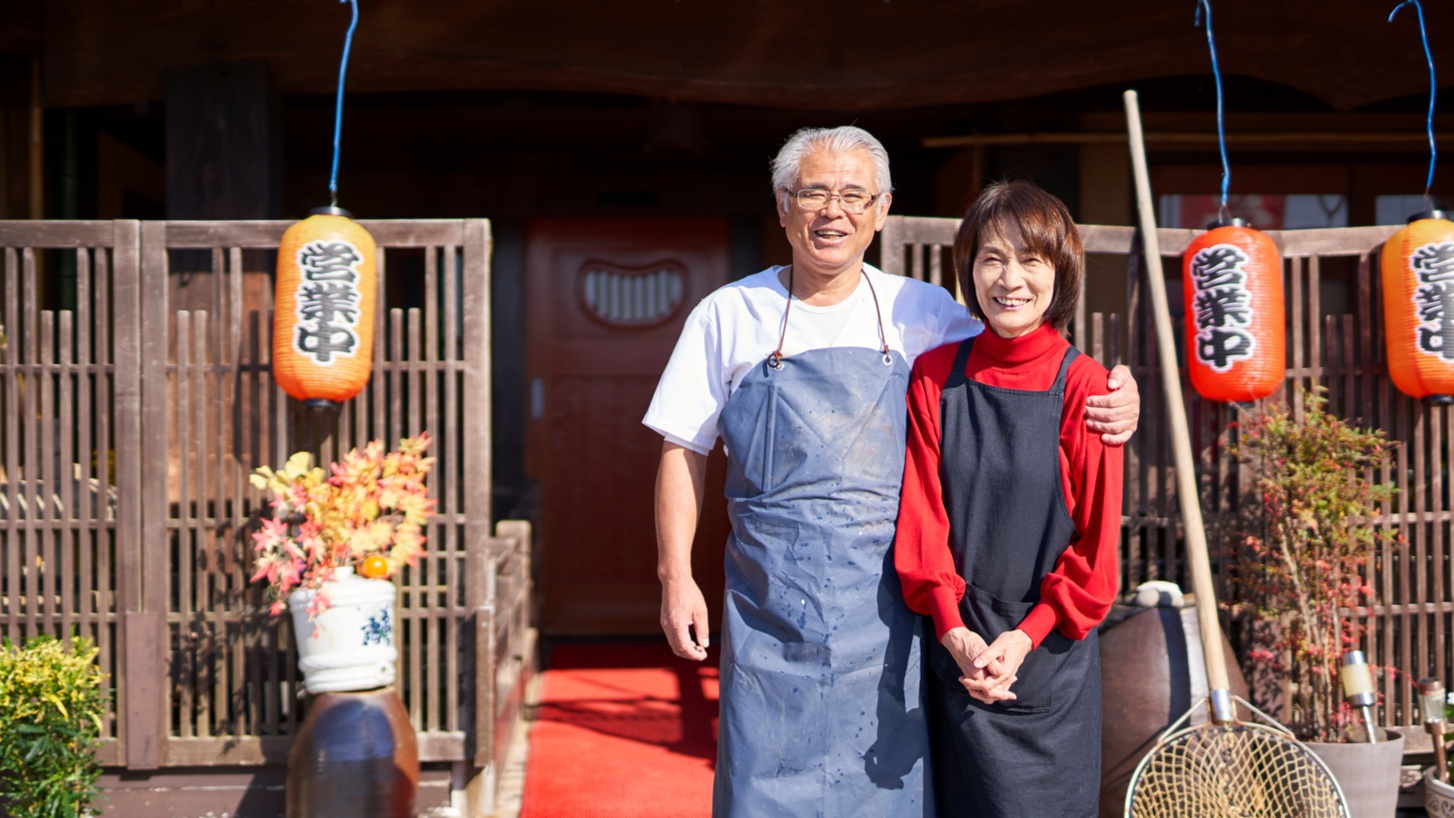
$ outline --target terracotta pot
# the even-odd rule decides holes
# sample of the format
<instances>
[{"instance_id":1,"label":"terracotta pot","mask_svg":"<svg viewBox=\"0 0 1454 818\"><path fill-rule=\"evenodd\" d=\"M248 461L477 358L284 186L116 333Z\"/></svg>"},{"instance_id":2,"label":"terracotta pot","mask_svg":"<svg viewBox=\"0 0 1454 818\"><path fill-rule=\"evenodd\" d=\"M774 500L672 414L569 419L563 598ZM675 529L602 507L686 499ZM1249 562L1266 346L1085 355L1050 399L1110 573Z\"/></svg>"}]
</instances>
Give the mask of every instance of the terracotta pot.
<instances>
[{"instance_id":1,"label":"terracotta pot","mask_svg":"<svg viewBox=\"0 0 1454 818\"><path fill-rule=\"evenodd\" d=\"M1390 730L1381 730L1384 739L1375 743L1335 743L1306 742L1307 746L1320 757L1332 772L1343 790L1351 818L1392 818L1396 815L1404 739L1402 733Z\"/></svg>"},{"instance_id":2,"label":"terracotta pot","mask_svg":"<svg viewBox=\"0 0 1454 818\"><path fill-rule=\"evenodd\" d=\"M397 590L391 581L358 578L351 567L337 569L334 579L322 588L332 604L324 612L310 619L307 609L317 592L311 590L298 590L289 595L289 606L294 622L300 669L304 675L304 683L308 693L372 690L394 683L397 652L394 642L394 603Z\"/></svg>"},{"instance_id":3,"label":"terracotta pot","mask_svg":"<svg viewBox=\"0 0 1454 818\"><path fill-rule=\"evenodd\" d=\"M1434 767L1431 766L1424 771L1424 777L1425 809L1429 818L1454 818L1454 785L1434 777Z\"/></svg>"}]
</instances>

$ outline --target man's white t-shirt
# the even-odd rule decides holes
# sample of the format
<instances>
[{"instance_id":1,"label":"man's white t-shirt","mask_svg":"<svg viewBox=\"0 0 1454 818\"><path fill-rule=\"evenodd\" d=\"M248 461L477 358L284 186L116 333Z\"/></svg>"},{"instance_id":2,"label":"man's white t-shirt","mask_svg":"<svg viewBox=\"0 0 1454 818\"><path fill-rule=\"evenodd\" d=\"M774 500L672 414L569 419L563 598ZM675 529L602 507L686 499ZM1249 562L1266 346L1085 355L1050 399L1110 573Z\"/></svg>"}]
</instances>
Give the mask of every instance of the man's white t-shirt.
<instances>
[{"instance_id":1,"label":"man's white t-shirt","mask_svg":"<svg viewBox=\"0 0 1454 818\"><path fill-rule=\"evenodd\" d=\"M782 267L776 266L726 285L704 298L690 314L642 422L670 441L702 454L709 452L718 437L717 422L725 403L743 377L776 349L789 293L778 278ZM857 290L838 304L819 308L793 300L782 349L785 359L809 350L838 347L881 349L884 342L912 364L917 355L941 345L978 334L984 326L940 286L886 273L866 264ZM884 340L880 340L878 319L875 314L875 294L882 314Z\"/></svg>"}]
</instances>

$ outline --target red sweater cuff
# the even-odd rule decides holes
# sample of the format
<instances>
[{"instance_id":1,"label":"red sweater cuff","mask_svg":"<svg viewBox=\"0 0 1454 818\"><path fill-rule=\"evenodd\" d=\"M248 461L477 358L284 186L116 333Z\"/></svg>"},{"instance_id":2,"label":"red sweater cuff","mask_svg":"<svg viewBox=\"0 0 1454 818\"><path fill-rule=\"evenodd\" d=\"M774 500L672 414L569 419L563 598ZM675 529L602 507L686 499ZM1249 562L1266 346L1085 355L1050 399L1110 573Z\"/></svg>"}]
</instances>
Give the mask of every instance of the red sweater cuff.
<instances>
[{"instance_id":1,"label":"red sweater cuff","mask_svg":"<svg viewBox=\"0 0 1454 818\"><path fill-rule=\"evenodd\" d=\"M946 586L938 586L931 591L929 601L932 616L936 627L936 639L941 640L946 632L954 628L964 626L959 610L958 597L954 588Z\"/></svg>"},{"instance_id":2,"label":"red sweater cuff","mask_svg":"<svg viewBox=\"0 0 1454 818\"><path fill-rule=\"evenodd\" d=\"M1056 612L1048 605L1042 603L1035 606L1018 626L1032 641L1032 646L1037 648L1055 626L1057 622Z\"/></svg>"}]
</instances>

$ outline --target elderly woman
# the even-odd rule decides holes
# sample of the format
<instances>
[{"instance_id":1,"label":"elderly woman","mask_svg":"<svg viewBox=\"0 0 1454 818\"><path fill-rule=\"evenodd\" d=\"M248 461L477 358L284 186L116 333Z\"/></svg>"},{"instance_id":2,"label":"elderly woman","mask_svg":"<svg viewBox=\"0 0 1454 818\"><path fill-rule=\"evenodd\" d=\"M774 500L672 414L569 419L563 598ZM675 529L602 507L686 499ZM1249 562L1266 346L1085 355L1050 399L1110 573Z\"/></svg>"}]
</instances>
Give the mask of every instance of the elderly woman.
<instances>
[{"instance_id":1,"label":"elderly woman","mask_svg":"<svg viewBox=\"0 0 1454 818\"><path fill-rule=\"evenodd\" d=\"M1063 202L1030 183L993 184L972 204L958 232L953 257L960 285L989 331L930 351L918 358L910 378L906 463L894 558L909 608L932 618L937 642L926 649L932 769L941 816L1095 816L1100 776L1100 674L1095 629L1108 612L1116 592L1123 452L1085 429L1085 399L1106 391L1107 371L1062 338L1080 294L1085 259L1078 233Z\"/></svg>"}]
</instances>

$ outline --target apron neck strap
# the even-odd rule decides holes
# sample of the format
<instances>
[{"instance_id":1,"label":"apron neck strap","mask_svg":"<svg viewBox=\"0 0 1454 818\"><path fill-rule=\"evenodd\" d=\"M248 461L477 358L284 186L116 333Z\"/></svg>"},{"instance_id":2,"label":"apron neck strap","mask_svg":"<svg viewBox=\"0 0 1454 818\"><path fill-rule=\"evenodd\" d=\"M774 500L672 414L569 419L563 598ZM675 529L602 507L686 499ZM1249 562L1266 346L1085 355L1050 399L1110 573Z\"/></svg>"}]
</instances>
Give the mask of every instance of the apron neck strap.
<instances>
[{"instance_id":1,"label":"apron neck strap","mask_svg":"<svg viewBox=\"0 0 1454 818\"><path fill-rule=\"evenodd\" d=\"M793 296L794 268L788 265L789 279L787 285L787 302L781 323L779 341L777 347L768 357L768 365L775 370L782 369L783 350L788 322ZM893 361L883 325L881 308L871 279L865 270L860 267L862 276L869 289L874 302L878 330L881 343L881 350L885 365L892 365Z\"/></svg>"},{"instance_id":2,"label":"apron neck strap","mask_svg":"<svg viewBox=\"0 0 1454 818\"><path fill-rule=\"evenodd\" d=\"M974 342L974 337L963 339L957 350L951 371L944 387L945 391L959 386L968 380L965 373L970 355Z\"/></svg>"}]
</instances>

